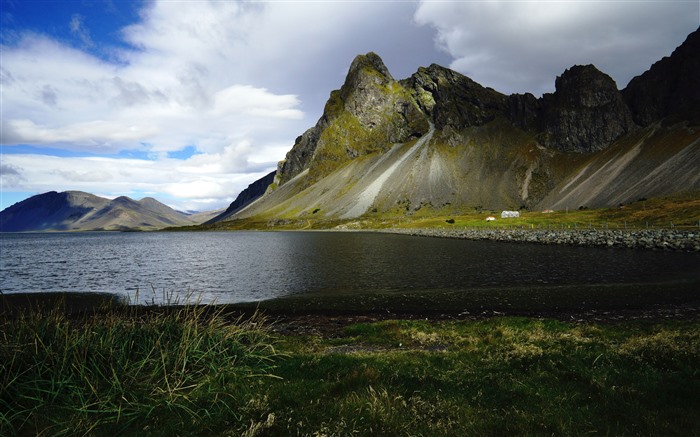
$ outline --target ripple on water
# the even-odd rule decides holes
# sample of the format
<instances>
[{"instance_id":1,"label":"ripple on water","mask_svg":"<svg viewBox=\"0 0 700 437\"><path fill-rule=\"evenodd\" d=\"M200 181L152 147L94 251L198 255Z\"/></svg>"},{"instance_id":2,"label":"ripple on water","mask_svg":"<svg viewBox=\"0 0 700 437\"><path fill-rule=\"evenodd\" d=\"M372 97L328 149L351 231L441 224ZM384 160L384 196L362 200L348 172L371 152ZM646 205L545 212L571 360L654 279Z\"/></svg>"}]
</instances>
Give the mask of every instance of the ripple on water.
<instances>
[{"instance_id":1,"label":"ripple on water","mask_svg":"<svg viewBox=\"0 0 700 437\"><path fill-rule=\"evenodd\" d=\"M141 300L160 302L169 296L183 299L189 292L201 297L203 302L217 301L221 303L257 300L307 292L338 291L469 289L479 287L647 282L654 281L700 279L700 253L674 253L559 246L549 246L417 237L372 233L296 232L232 232L228 233L119 233L7 234L1 235L0 284L1 292L42 291L92 291L134 296L137 289Z\"/></svg>"}]
</instances>

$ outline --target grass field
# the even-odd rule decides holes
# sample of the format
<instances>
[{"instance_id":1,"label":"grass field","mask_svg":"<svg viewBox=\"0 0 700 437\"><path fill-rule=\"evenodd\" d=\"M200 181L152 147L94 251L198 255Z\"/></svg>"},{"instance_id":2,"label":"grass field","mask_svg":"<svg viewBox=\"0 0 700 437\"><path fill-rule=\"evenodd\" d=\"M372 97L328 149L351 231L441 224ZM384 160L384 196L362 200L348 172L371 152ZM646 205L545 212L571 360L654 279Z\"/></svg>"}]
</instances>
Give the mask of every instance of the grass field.
<instances>
[{"instance_id":1,"label":"grass field","mask_svg":"<svg viewBox=\"0 0 700 437\"><path fill-rule=\"evenodd\" d=\"M700 373L700 327L697 318L570 322L538 317L495 317L472 320L368 320L340 317L332 323L317 321L312 314L304 319L287 318L274 323L256 314L249 318L207 307L153 308L113 307L67 315L60 305L49 309L36 307L4 316L0 322L0 435L126 434L131 435L484 435L525 434L700 435Z\"/></svg>"},{"instance_id":2,"label":"grass field","mask_svg":"<svg viewBox=\"0 0 700 437\"><path fill-rule=\"evenodd\" d=\"M357 229L462 227L477 228L519 227L528 228L573 228L620 229L679 228L700 229L700 196L697 192L668 197L649 199L640 199L635 202L610 208L582 209L547 212L520 210L520 218L500 219L501 211L476 208L472 210L452 210L445 208L441 210L423 209L411 214L369 213L357 219L348 220L326 219L320 218L315 215L277 220L267 220L254 218L228 221L207 225L173 228L168 230L236 230L295 229L332 229L338 227ZM485 220L490 216L497 218L492 223Z\"/></svg>"}]
</instances>

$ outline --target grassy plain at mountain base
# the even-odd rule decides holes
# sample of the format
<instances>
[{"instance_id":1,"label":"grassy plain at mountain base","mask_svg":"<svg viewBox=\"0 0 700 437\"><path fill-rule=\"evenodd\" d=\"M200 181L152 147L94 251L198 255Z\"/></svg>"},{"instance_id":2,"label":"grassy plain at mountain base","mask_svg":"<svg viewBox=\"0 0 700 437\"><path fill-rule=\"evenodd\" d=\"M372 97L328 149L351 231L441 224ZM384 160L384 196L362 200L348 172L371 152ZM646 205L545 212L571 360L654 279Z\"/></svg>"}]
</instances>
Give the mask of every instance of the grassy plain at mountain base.
<instances>
[{"instance_id":1,"label":"grassy plain at mountain base","mask_svg":"<svg viewBox=\"0 0 700 437\"><path fill-rule=\"evenodd\" d=\"M536 434L699 435L700 381L696 365L700 360L700 327L696 314L679 319L658 317L646 320L567 322L546 318L495 317L472 320L380 320L358 323L361 318L338 317L330 324L310 316L283 319L274 323L256 316L250 320L224 312L200 307L127 309L112 306L92 314L66 315L57 309L27 311L4 317L0 323L0 435L125 434L177 435L452 435Z\"/></svg>"},{"instance_id":2,"label":"grassy plain at mountain base","mask_svg":"<svg viewBox=\"0 0 700 437\"><path fill-rule=\"evenodd\" d=\"M485 209L478 205L469 210L446 207L440 209L424 208L408 214L399 210L394 213L376 213L370 212L356 219L346 220L320 218L320 211L301 218L291 219L259 219L255 217L225 221L207 225L173 228L168 230L258 230L335 229L438 228L457 228L461 227L486 228L521 227L525 228L632 229L661 228L691 228L698 229L700 225L700 193L693 192L668 197L647 199L641 198L631 203L608 208L565 210L549 212L521 210L519 218L500 219L501 210ZM497 219L491 222L485 221L489 215Z\"/></svg>"}]
</instances>

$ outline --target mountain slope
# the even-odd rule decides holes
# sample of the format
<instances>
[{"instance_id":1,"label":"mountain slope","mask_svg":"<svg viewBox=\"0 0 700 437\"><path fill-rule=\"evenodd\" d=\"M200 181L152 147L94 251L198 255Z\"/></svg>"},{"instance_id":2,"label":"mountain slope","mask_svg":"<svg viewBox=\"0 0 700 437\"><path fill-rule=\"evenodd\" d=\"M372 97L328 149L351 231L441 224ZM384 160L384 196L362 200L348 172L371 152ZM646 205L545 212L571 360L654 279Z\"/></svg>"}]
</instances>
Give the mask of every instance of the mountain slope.
<instances>
[{"instance_id":1,"label":"mountain slope","mask_svg":"<svg viewBox=\"0 0 700 437\"><path fill-rule=\"evenodd\" d=\"M657 123L625 138L606 150L591 156L584 160L559 183L540 204L549 209L614 206L645 198L665 196L676 193L698 191L700 186L700 124L696 123L681 122L674 124Z\"/></svg>"},{"instance_id":2,"label":"mountain slope","mask_svg":"<svg viewBox=\"0 0 700 437\"><path fill-rule=\"evenodd\" d=\"M70 191L61 193L51 192L37 195L9 207L0 213L0 232L42 231L110 230L150 230L173 226L187 225L199 223L196 219L176 211L152 198L145 198L137 202L127 197L119 197L113 200L106 199L83 192Z\"/></svg>"},{"instance_id":3,"label":"mountain slope","mask_svg":"<svg viewBox=\"0 0 700 437\"><path fill-rule=\"evenodd\" d=\"M60 192L50 192L34 196L7 208L0 213L0 231L5 232L53 230L69 230L71 224L93 211L104 207L108 204L109 200L91 194L75 191Z\"/></svg>"},{"instance_id":4,"label":"mountain slope","mask_svg":"<svg viewBox=\"0 0 700 437\"><path fill-rule=\"evenodd\" d=\"M317 124L299 137L277 171L263 196L214 221L237 219L311 219L344 220L369 215L401 215L449 213L483 208L494 209L531 208L535 209L574 208L581 206L611 206L645 197L700 190L700 96L696 89L700 72L699 30L695 32L669 57L655 64L648 72L632 80L626 89L620 92L612 79L594 66L573 66L556 79L556 91L539 99L530 94L506 96L441 66L422 67L408 79L395 81L376 53L358 56L351 65L343 86L332 93Z\"/></svg>"},{"instance_id":5,"label":"mountain slope","mask_svg":"<svg viewBox=\"0 0 700 437\"><path fill-rule=\"evenodd\" d=\"M276 173L274 171L251 184L239 194L226 210L206 221L206 223L212 223L224 220L230 217L263 195L266 191L268 186L273 183Z\"/></svg>"}]
</instances>

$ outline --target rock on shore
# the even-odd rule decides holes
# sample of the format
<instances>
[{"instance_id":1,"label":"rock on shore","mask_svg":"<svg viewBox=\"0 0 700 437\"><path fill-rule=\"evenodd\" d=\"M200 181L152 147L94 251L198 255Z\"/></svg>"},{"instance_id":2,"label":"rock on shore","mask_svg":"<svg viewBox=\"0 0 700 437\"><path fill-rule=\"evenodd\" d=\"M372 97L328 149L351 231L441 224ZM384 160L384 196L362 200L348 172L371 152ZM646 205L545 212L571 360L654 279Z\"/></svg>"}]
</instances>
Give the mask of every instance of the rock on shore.
<instances>
[{"instance_id":1,"label":"rock on shore","mask_svg":"<svg viewBox=\"0 0 700 437\"><path fill-rule=\"evenodd\" d=\"M566 229L470 229L392 229L387 232L421 236L514 242L541 244L553 244L594 247L611 247L656 250L700 252L700 230L683 230L661 229L654 230Z\"/></svg>"}]
</instances>

